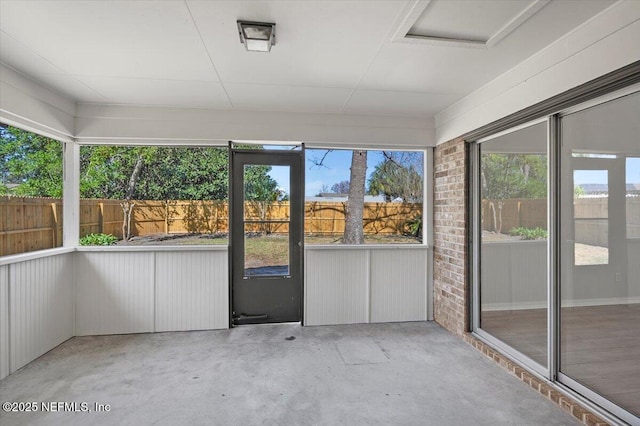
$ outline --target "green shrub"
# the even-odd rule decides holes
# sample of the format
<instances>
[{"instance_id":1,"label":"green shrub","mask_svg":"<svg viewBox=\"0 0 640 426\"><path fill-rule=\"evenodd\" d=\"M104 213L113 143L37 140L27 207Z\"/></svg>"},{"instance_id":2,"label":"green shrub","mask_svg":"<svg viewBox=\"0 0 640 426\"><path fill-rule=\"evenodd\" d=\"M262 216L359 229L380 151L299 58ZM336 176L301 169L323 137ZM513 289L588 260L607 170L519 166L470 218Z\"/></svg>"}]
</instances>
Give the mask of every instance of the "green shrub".
<instances>
[{"instance_id":1,"label":"green shrub","mask_svg":"<svg viewBox=\"0 0 640 426\"><path fill-rule=\"evenodd\" d=\"M85 246L106 246L115 244L119 239L113 235L109 234L100 234L90 234L85 236L80 239L80 245Z\"/></svg>"},{"instance_id":2,"label":"green shrub","mask_svg":"<svg viewBox=\"0 0 640 426\"><path fill-rule=\"evenodd\" d=\"M419 214L412 218L406 221L405 224L409 234L410 235L416 238L421 239L422 235L422 216L423 215Z\"/></svg>"},{"instance_id":3,"label":"green shrub","mask_svg":"<svg viewBox=\"0 0 640 426\"><path fill-rule=\"evenodd\" d=\"M535 228L518 227L516 228L512 228L509 232L511 236L520 236L524 240L529 240L546 239L548 235L547 231L539 227Z\"/></svg>"}]
</instances>

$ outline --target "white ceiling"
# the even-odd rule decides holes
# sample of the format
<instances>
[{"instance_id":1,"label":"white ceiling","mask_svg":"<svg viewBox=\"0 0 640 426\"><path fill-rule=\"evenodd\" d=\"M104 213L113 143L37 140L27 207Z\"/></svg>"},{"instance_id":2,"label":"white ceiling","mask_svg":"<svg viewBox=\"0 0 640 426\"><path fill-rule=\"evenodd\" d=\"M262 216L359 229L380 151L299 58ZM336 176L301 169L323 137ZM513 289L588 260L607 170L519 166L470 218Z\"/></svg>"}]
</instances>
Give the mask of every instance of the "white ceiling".
<instances>
[{"instance_id":1,"label":"white ceiling","mask_svg":"<svg viewBox=\"0 0 640 426\"><path fill-rule=\"evenodd\" d=\"M492 0L296 1L205 1L189 0L137 1L54 1L0 0L0 62L80 103L96 103L167 106L232 110L256 110L430 117L500 75L611 5L615 0L496 1ZM270 53L247 52L239 41L236 24L238 19L277 23L277 43ZM509 29L497 43L474 49L445 45L401 42L411 27L414 34L486 41L503 28ZM536 11L528 17L527 10Z\"/></svg>"}]
</instances>

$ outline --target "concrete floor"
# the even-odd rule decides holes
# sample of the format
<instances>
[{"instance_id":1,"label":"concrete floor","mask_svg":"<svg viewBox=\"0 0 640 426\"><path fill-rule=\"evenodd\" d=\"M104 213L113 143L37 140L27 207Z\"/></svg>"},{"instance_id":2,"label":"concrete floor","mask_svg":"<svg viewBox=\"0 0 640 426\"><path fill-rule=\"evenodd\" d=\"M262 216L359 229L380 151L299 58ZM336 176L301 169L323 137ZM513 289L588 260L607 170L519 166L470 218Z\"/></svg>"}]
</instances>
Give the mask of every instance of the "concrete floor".
<instances>
[{"instance_id":1,"label":"concrete floor","mask_svg":"<svg viewBox=\"0 0 640 426\"><path fill-rule=\"evenodd\" d=\"M95 403L110 404L110 412L0 413L0 423L4 426L28 424L39 425L348 425L576 425L575 420L466 344L433 323L403 323L302 328L295 324L244 326L230 330L73 338L0 382L0 401L86 402L93 411Z\"/></svg>"}]
</instances>

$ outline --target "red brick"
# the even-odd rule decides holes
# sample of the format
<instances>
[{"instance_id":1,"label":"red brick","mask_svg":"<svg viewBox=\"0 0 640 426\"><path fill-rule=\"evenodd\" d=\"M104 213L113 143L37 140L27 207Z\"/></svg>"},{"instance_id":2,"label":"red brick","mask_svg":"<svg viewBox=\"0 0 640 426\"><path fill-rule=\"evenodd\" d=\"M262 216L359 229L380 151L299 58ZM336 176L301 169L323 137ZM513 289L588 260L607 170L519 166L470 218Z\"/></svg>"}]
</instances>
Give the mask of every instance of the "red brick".
<instances>
[{"instance_id":1,"label":"red brick","mask_svg":"<svg viewBox=\"0 0 640 426\"><path fill-rule=\"evenodd\" d=\"M609 424L597 416L591 413L586 413L583 419L583 423L587 426L604 426Z\"/></svg>"},{"instance_id":2,"label":"red brick","mask_svg":"<svg viewBox=\"0 0 640 426\"><path fill-rule=\"evenodd\" d=\"M434 213L434 263L434 292L436 296L434 302L434 317L437 322L454 333L460 335L468 330L468 311L467 306L468 292L466 262L467 251L466 210L467 206L466 165L466 152L464 140L459 139L438 146L435 150L434 161L435 178L434 185L435 208Z\"/></svg>"},{"instance_id":3,"label":"red brick","mask_svg":"<svg viewBox=\"0 0 640 426\"><path fill-rule=\"evenodd\" d=\"M580 406L576 404L574 404L571 410L571 414L576 418L582 422L583 422L584 418L584 416L588 413L585 409Z\"/></svg>"},{"instance_id":4,"label":"red brick","mask_svg":"<svg viewBox=\"0 0 640 426\"><path fill-rule=\"evenodd\" d=\"M562 395L561 393L553 389L550 389L548 392L548 398L553 402L559 405L559 402L560 398Z\"/></svg>"},{"instance_id":5,"label":"red brick","mask_svg":"<svg viewBox=\"0 0 640 426\"><path fill-rule=\"evenodd\" d=\"M572 401L568 398L565 396L561 396L559 399L559 404L561 408L569 413L571 413L572 407Z\"/></svg>"}]
</instances>

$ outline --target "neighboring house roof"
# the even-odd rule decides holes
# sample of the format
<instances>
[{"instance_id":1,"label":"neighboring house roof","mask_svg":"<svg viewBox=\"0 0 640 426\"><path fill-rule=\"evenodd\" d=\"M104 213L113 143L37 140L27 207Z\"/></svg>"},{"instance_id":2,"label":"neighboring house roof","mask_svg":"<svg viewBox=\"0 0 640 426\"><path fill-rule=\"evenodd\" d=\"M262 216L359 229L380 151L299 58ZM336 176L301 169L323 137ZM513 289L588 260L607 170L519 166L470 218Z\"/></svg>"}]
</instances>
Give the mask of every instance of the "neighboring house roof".
<instances>
[{"instance_id":1,"label":"neighboring house roof","mask_svg":"<svg viewBox=\"0 0 640 426\"><path fill-rule=\"evenodd\" d=\"M579 198L604 198L608 197L609 191L607 184L597 184L592 183L586 184L574 185L577 187L581 187L585 194L579 196ZM630 183L626 185L626 197L640 197L640 183Z\"/></svg>"},{"instance_id":2,"label":"neighboring house roof","mask_svg":"<svg viewBox=\"0 0 640 426\"><path fill-rule=\"evenodd\" d=\"M348 198L348 194L341 194L323 193L318 196L309 196L305 197L305 201L310 202L346 202ZM364 200L365 203L382 203L386 201L383 195L371 196L373 195L365 195Z\"/></svg>"}]
</instances>

